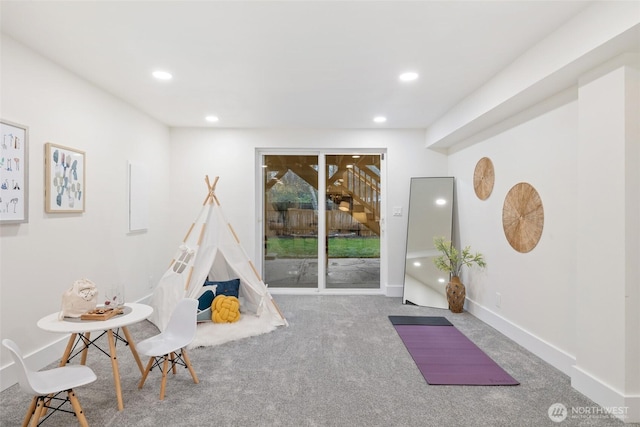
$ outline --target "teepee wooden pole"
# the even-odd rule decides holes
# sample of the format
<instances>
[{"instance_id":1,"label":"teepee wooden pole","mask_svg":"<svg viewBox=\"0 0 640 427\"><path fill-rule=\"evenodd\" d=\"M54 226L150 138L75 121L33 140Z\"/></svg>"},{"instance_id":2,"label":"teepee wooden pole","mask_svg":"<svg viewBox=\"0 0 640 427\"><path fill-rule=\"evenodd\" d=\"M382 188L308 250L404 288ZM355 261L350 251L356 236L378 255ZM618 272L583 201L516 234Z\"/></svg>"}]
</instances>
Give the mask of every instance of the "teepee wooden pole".
<instances>
[{"instance_id":1,"label":"teepee wooden pole","mask_svg":"<svg viewBox=\"0 0 640 427\"><path fill-rule=\"evenodd\" d=\"M231 225L232 224L227 223L227 225L229 228L234 238L239 245L240 243L240 241L235 231Z\"/></svg>"},{"instance_id":2,"label":"teepee wooden pole","mask_svg":"<svg viewBox=\"0 0 640 427\"><path fill-rule=\"evenodd\" d=\"M251 260L248 260L250 266L257 278L261 281L262 281L262 279L258 271Z\"/></svg>"},{"instance_id":3,"label":"teepee wooden pole","mask_svg":"<svg viewBox=\"0 0 640 427\"><path fill-rule=\"evenodd\" d=\"M211 192L213 199L218 206L220 206L220 203L215 193L215 189L217 185L218 179L219 181L219 176L216 176L216 179L215 177L213 185L212 187Z\"/></svg>"},{"instance_id":4,"label":"teepee wooden pole","mask_svg":"<svg viewBox=\"0 0 640 427\"><path fill-rule=\"evenodd\" d=\"M183 243L187 243L186 242L190 235L195 225L195 221L194 223L192 223L187 232L183 240ZM176 259L174 258L170 261L169 268L175 263Z\"/></svg>"},{"instance_id":5,"label":"teepee wooden pole","mask_svg":"<svg viewBox=\"0 0 640 427\"><path fill-rule=\"evenodd\" d=\"M203 239L204 234L206 229L206 223L203 223L199 237L197 242L197 246L199 247Z\"/></svg>"},{"instance_id":6,"label":"teepee wooden pole","mask_svg":"<svg viewBox=\"0 0 640 427\"><path fill-rule=\"evenodd\" d=\"M200 234L198 237L197 245L199 250L206 228L206 224L204 223L203 223L201 229ZM188 290L190 286L191 277L193 272L193 264L192 264L186 281L185 282L185 290Z\"/></svg>"},{"instance_id":7,"label":"teepee wooden pole","mask_svg":"<svg viewBox=\"0 0 640 427\"><path fill-rule=\"evenodd\" d=\"M216 176L212 185L210 182L209 175L205 175L205 180L208 190L207 196L204 201L203 205L214 202L214 200L217 205L220 205L219 200L218 200L216 195L215 194L215 190L217 183L219 179L219 176Z\"/></svg>"},{"instance_id":8,"label":"teepee wooden pole","mask_svg":"<svg viewBox=\"0 0 640 427\"><path fill-rule=\"evenodd\" d=\"M192 223L185 236L183 240L183 243L187 243L186 242L192 231L195 225L195 221L194 223Z\"/></svg>"},{"instance_id":9,"label":"teepee wooden pole","mask_svg":"<svg viewBox=\"0 0 640 427\"><path fill-rule=\"evenodd\" d=\"M278 305L270 294L268 294L270 300L273 305L280 316L283 321L284 319L285 324L289 325L285 318L284 315L280 309Z\"/></svg>"},{"instance_id":10,"label":"teepee wooden pole","mask_svg":"<svg viewBox=\"0 0 640 427\"><path fill-rule=\"evenodd\" d=\"M189 289L190 282L193 271L193 265L192 265L189 271L187 279L185 282L185 291Z\"/></svg>"},{"instance_id":11,"label":"teepee wooden pole","mask_svg":"<svg viewBox=\"0 0 640 427\"><path fill-rule=\"evenodd\" d=\"M207 194L205 199L203 203L203 205L210 203L212 192L213 191L212 188L208 175L206 175L205 178L205 182L207 186Z\"/></svg>"}]
</instances>

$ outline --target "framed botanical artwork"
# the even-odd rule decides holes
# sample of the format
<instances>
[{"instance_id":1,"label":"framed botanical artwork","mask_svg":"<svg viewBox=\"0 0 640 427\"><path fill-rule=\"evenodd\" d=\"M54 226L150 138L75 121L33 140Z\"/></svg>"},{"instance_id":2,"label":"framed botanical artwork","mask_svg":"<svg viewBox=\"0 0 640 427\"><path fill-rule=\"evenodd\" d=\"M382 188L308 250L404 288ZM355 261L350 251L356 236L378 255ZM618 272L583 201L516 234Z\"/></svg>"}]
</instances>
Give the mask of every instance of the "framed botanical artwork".
<instances>
[{"instance_id":1,"label":"framed botanical artwork","mask_svg":"<svg viewBox=\"0 0 640 427\"><path fill-rule=\"evenodd\" d=\"M85 185L85 152L51 143L45 143L45 212L50 213L84 213L86 196Z\"/></svg>"},{"instance_id":2,"label":"framed botanical artwork","mask_svg":"<svg viewBox=\"0 0 640 427\"><path fill-rule=\"evenodd\" d=\"M0 119L0 134L2 138L0 148L0 223L28 223L28 217L28 127Z\"/></svg>"}]
</instances>

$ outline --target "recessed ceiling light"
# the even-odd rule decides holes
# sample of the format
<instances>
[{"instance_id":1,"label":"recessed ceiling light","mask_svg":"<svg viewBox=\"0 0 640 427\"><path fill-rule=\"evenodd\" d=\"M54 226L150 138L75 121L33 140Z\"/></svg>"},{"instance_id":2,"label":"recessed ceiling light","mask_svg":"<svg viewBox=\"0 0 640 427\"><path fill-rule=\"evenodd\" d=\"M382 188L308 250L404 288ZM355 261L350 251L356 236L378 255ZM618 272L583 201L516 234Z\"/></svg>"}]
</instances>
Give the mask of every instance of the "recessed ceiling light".
<instances>
[{"instance_id":1,"label":"recessed ceiling light","mask_svg":"<svg viewBox=\"0 0 640 427\"><path fill-rule=\"evenodd\" d=\"M387 118L383 116L377 116L372 120L376 123L383 123L387 121Z\"/></svg>"},{"instance_id":2,"label":"recessed ceiling light","mask_svg":"<svg viewBox=\"0 0 640 427\"><path fill-rule=\"evenodd\" d=\"M205 120L209 122L214 123L219 121L219 118L216 116L210 115L205 117Z\"/></svg>"},{"instance_id":3,"label":"recessed ceiling light","mask_svg":"<svg viewBox=\"0 0 640 427\"><path fill-rule=\"evenodd\" d=\"M444 205L448 202L444 199L440 198L441 199L438 199L434 202L438 205Z\"/></svg>"},{"instance_id":4,"label":"recessed ceiling light","mask_svg":"<svg viewBox=\"0 0 640 427\"><path fill-rule=\"evenodd\" d=\"M170 80L172 79L172 75L168 72L159 70L152 72L153 77L154 77L159 80Z\"/></svg>"},{"instance_id":5,"label":"recessed ceiling light","mask_svg":"<svg viewBox=\"0 0 640 427\"><path fill-rule=\"evenodd\" d=\"M415 80L419 77L418 73L414 72L407 72L400 74L399 79L406 82Z\"/></svg>"}]
</instances>

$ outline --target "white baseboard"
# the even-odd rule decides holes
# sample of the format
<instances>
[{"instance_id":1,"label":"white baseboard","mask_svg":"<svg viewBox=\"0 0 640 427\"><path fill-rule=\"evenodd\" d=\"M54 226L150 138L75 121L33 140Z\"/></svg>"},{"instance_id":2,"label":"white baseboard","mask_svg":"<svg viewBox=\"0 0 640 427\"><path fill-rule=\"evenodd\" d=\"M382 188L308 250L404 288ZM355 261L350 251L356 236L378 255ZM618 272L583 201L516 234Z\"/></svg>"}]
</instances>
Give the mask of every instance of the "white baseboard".
<instances>
[{"instance_id":1,"label":"white baseboard","mask_svg":"<svg viewBox=\"0 0 640 427\"><path fill-rule=\"evenodd\" d=\"M626 396L612 388L577 366L573 366L573 371L571 375L571 386L592 400L607 411L613 416L627 423L640 423L640 396Z\"/></svg>"},{"instance_id":2,"label":"white baseboard","mask_svg":"<svg viewBox=\"0 0 640 427\"><path fill-rule=\"evenodd\" d=\"M400 299L403 295L403 285L395 285L387 284L385 290L385 295L388 297L400 297Z\"/></svg>"},{"instance_id":3,"label":"white baseboard","mask_svg":"<svg viewBox=\"0 0 640 427\"><path fill-rule=\"evenodd\" d=\"M574 357L530 333L496 313L477 303L471 300L467 299L466 304L467 311L476 317L494 328L512 340L521 345L531 352L567 375L571 376L573 366L576 362Z\"/></svg>"},{"instance_id":4,"label":"white baseboard","mask_svg":"<svg viewBox=\"0 0 640 427\"><path fill-rule=\"evenodd\" d=\"M640 396L626 396L614 390L606 384L576 366L576 361L575 357L546 342L538 337L524 330L520 327L472 300L466 299L466 307L468 312L489 325L571 378L572 387L593 401L602 408L611 408L617 417L627 423L640 423ZM571 415L571 408L568 413Z\"/></svg>"}]
</instances>

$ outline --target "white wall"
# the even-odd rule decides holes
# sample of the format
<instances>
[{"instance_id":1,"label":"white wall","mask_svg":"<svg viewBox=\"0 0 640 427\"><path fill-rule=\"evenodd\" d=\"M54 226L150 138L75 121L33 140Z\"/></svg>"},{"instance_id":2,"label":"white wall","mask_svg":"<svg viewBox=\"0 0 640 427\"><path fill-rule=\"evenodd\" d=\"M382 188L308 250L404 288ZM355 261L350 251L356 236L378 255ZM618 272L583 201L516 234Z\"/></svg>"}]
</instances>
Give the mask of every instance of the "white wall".
<instances>
[{"instance_id":1,"label":"white wall","mask_svg":"<svg viewBox=\"0 0 640 427\"><path fill-rule=\"evenodd\" d=\"M458 229L462 245L470 245L486 253L489 266L485 272L469 271L465 279L470 286L468 310L571 377L572 386L603 407L615 408L626 422L640 422L640 244L640 136L638 114L640 107L639 53L640 7L639 2L598 2L545 38L438 120L427 132L428 147L449 147L450 173L458 179ZM501 224L501 207L508 188L520 181L529 182L540 192L546 216L541 240L531 252L521 255L508 246ZM493 195L484 203L473 194L472 176L475 163L486 155L495 163L496 184ZM502 294L500 308L496 303L496 293Z\"/></svg>"},{"instance_id":2,"label":"white wall","mask_svg":"<svg viewBox=\"0 0 640 427\"><path fill-rule=\"evenodd\" d=\"M464 276L468 298L474 303L504 318L563 352L575 353L575 305L567 302L573 299L576 291L575 267L576 211L576 190L577 102L570 102L450 156L450 172L457 180L457 228L461 247L468 245L485 255L488 266L484 271L467 270ZM505 196L512 187L521 182L528 182L538 191L544 205L545 219L542 237L536 247L527 254L518 253L509 244L502 228L502 209ZM495 171L495 186L490 196L485 202L476 197L473 187L473 175L476 164L483 156L492 159ZM501 305L497 306L496 292L501 294Z\"/></svg>"},{"instance_id":3,"label":"white wall","mask_svg":"<svg viewBox=\"0 0 640 427\"><path fill-rule=\"evenodd\" d=\"M446 176L446 155L424 149L424 132L416 130L226 130L204 129L173 129L171 135L171 153L172 175L171 192L173 201L169 207L172 217L171 235L179 242L197 214L206 194L204 176L220 176L217 193L229 221L237 232L244 247L255 261L259 262L259 226L256 222L256 198L260 191L256 184L256 175L260 170L256 155L258 149L281 150L304 150L321 148L325 150L354 150L375 149L386 150L387 203L385 207L387 247L388 263L381 266L383 291L389 295L401 296L402 292L409 184L411 176ZM391 216L392 207L403 207L403 217Z\"/></svg>"},{"instance_id":4,"label":"white wall","mask_svg":"<svg viewBox=\"0 0 640 427\"><path fill-rule=\"evenodd\" d=\"M640 379L638 357L640 350L639 291L638 286L640 250L638 244L640 222L639 135L638 113L640 102L637 56L623 55L605 63L580 79L579 86L569 88L544 102L510 118L511 127L501 123L470 144L463 141L449 156L449 171L457 179L457 229L461 246L469 245L485 254L488 266L484 271L468 270L464 276L467 287L468 310L570 376L574 387L604 407L625 408L626 421L638 421L640 417ZM505 237L501 222L504 199L510 188L521 181L536 187L544 206L544 228L540 241L532 251L524 254L512 249ZM495 169L494 191L486 201L478 200L473 191L473 174L476 163L484 156L491 158ZM501 304L497 305L496 293L501 293ZM628 60L632 65L620 65Z\"/></svg>"},{"instance_id":5,"label":"white wall","mask_svg":"<svg viewBox=\"0 0 640 427\"><path fill-rule=\"evenodd\" d=\"M637 244L640 224L640 187L638 155L640 140L638 109L640 103L638 58L627 57L634 60L633 65L618 66L615 62L597 70L581 79L579 93L580 106L579 123L581 145L577 157L579 164L578 210L582 213L577 218L578 233L576 278L581 285L580 292L576 295L578 334L575 371L572 377L572 385L584 393L592 389L591 383L598 379L606 385L597 399L604 405L615 405L618 395L625 396L635 407L635 419L640 421L640 324L638 316L639 294L640 251Z\"/></svg>"},{"instance_id":6,"label":"white wall","mask_svg":"<svg viewBox=\"0 0 640 427\"><path fill-rule=\"evenodd\" d=\"M38 319L60 309L62 293L78 278L89 278L103 289L115 283L125 284L127 301L139 300L150 293L149 276L155 282L166 267L166 247L175 244L163 233L169 219L165 213L169 179L169 132L167 128L106 93L37 55L3 35L1 49L2 119L29 126L29 222L25 224L0 226L0 320L0 336L14 339L27 355L46 347L60 339L59 335L44 332L35 327ZM86 212L82 214L47 214L44 210L44 145L46 141L86 151ZM136 161L146 165L149 173L149 202L151 213L148 232L128 234L128 194L127 161ZM0 366L5 367L11 359L3 348L0 357ZM60 355L56 350L53 360L43 356L36 364L49 363ZM2 388L12 383L2 370Z\"/></svg>"}]
</instances>

